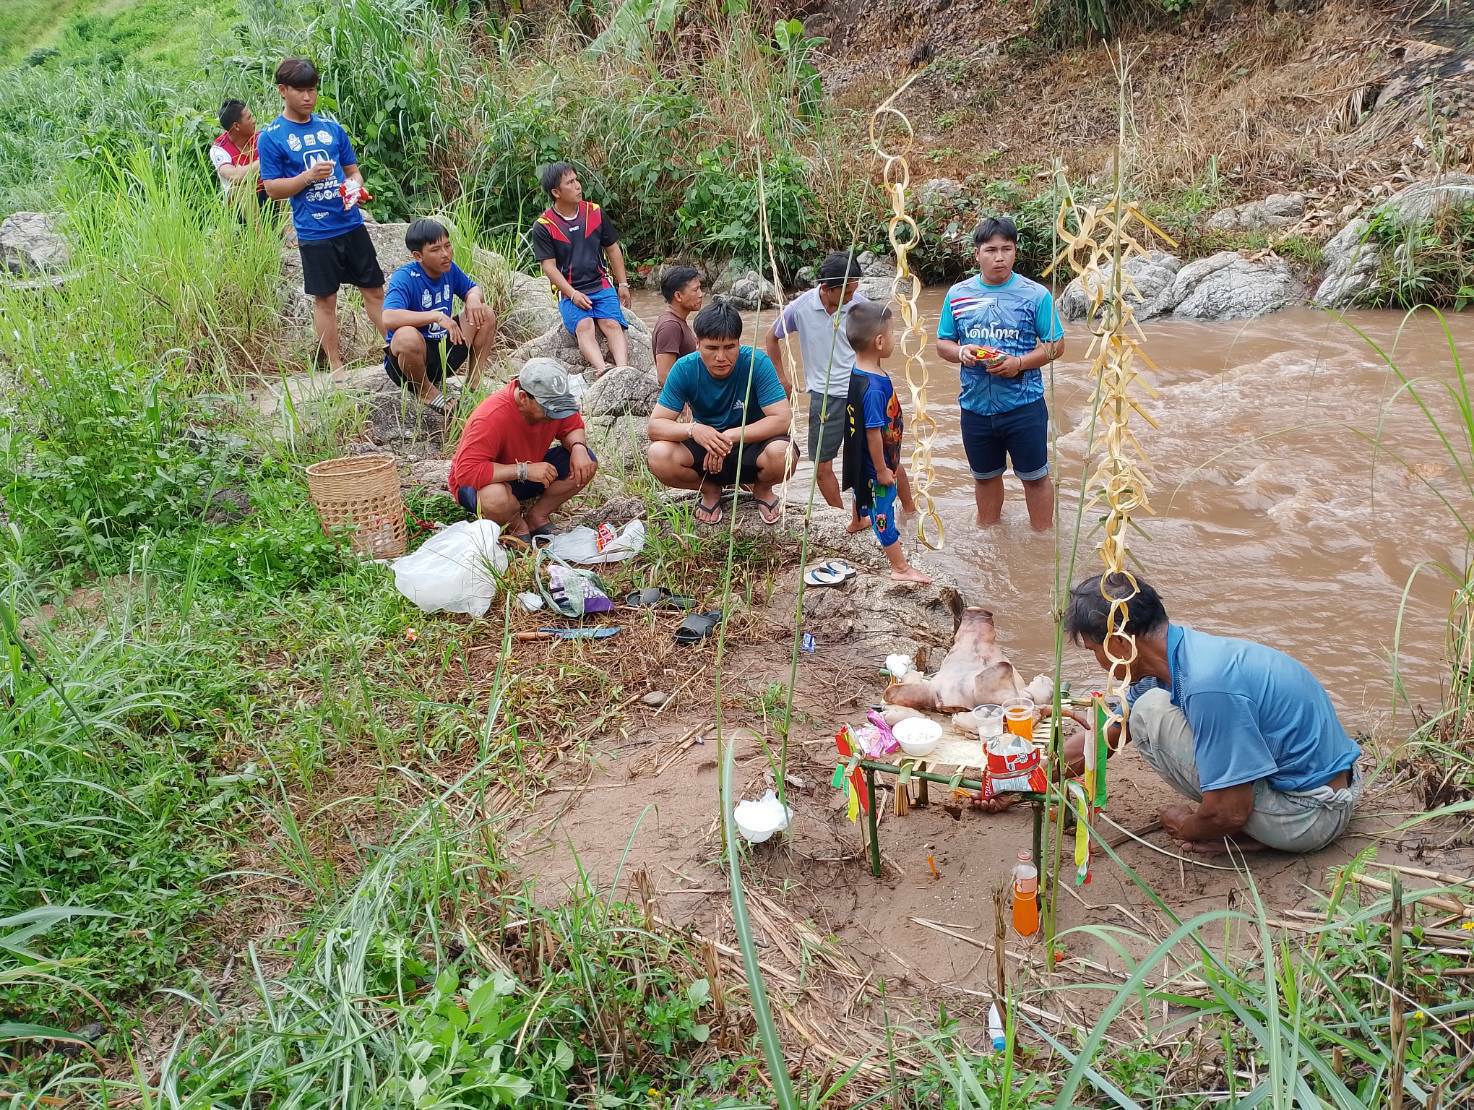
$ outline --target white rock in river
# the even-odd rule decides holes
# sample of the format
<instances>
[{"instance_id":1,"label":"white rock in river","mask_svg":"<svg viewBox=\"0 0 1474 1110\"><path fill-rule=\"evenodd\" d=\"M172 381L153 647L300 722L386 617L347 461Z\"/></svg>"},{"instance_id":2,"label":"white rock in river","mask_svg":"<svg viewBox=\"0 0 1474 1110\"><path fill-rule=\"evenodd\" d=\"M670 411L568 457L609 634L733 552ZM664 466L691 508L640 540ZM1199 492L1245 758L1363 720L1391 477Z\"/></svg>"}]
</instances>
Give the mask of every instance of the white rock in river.
<instances>
[{"instance_id":1,"label":"white rock in river","mask_svg":"<svg viewBox=\"0 0 1474 1110\"><path fill-rule=\"evenodd\" d=\"M1169 296L1174 316L1199 320L1225 320L1257 317L1299 303L1303 298L1303 288L1284 261L1278 258L1248 259L1236 252L1226 251L1184 265L1178 272Z\"/></svg>"},{"instance_id":2,"label":"white rock in river","mask_svg":"<svg viewBox=\"0 0 1474 1110\"><path fill-rule=\"evenodd\" d=\"M1136 320L1145 320L1171 312L1170 293L1183 262L1173 255L1158 250L1127 260L1124 273L1132 280L1140 297L1131 297ZM1088 312L1088 292L1095 288L1095 278L1088 282L1078 276L1070 284L1060 299L1059 310L1064 320L1082 320ZM1100 283L1108 285L1114 272L1114 263L1106 263L1101 270Z\"/></svg>"}]
</instances>

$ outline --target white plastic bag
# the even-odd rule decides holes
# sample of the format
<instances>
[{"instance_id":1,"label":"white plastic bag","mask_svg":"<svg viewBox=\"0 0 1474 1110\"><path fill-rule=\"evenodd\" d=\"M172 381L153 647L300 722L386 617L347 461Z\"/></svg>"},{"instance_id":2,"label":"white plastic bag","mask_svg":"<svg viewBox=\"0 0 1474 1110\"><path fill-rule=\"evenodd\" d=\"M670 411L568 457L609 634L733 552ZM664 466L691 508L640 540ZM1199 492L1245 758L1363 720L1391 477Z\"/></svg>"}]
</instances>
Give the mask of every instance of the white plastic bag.
<instances>
[{"instance_id":1,"label":"white plastic bag","mask_svg":"<svg viewBox=\"0 0 1474 1110\"><path fill-rule=\"evenodd\" d=\"M398 590L425 612L448 611L479 617L488 611L496 589L496 576L504 572L508 561L507 552L499 545L500 526L492 521L480 519L456 523L436 533L413 553L394 561L392 565Z\"/></svg>"},{"instance_id":2,"label":"white plastic bag","mask_svg":"<svg viewBox=\"0 0 1474 1110\"><path fill-rule=\"evenodd\" d=\"M637 519L628 523L602 551L598 550L597 534L594 529L582 526L554 536L547 546L550 552L565 562L587 564L606 564L631 558L642 550L646 539L645 522Z\"/></svg>"}]
</instances>

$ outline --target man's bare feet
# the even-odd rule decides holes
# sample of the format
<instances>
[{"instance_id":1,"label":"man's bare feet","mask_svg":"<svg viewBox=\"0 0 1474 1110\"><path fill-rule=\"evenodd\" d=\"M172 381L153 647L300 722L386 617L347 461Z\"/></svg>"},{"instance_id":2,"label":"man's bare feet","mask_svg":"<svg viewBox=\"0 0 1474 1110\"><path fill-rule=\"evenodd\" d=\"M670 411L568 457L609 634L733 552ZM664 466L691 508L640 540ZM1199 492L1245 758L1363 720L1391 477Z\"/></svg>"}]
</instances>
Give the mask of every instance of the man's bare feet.
<instances>
[{"instance_id":1,"label":"man's bare feet","mask_svg":"<svg viewBox=\"0 0 1474 1110\"><path fill-rule=\"evenodd\" d=\"M924 585L932 583L932 579L913 567L909 566L904 570L893 570L890 577L896 581Z\"/></svg>"},{"instance_id":2,"label":"man's bare feet","mask_svg":"<svg viewBox=\"0 0 1474 1110\"><path fill-rule=\"evenodd\" d=\"M851 534L855 534L870 529L870 524L868 520L855 517L847 526L846 531Z\"/></svg>"},{"instance_id":3,"label":"man's bare feet","mask_svg":"<svg viewBox=\"0 0 1474 1110\"><path fill-rule=\"evenodd\" d=\"M1186 853L1202 855L1218 855L1227 854L1232 851L1248 854L1267 850L1267 846L1252 838L1242 835L1214 840L1179 841L1180 848Z\"/></svg>"}]
</instances>

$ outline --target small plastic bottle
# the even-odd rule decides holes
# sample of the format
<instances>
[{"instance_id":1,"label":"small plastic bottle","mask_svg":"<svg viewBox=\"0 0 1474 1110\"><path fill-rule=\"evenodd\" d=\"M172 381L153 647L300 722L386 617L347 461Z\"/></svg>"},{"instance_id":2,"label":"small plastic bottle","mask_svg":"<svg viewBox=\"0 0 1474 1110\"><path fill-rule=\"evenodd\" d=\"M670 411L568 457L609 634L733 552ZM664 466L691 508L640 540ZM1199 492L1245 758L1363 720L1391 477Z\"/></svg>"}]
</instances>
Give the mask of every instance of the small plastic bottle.
<instances>
[{"instance_id":1,"label":"small plastic bottle","mask_svg":"<svg viewBox=\"0 0 1474 1110\"><path fill-rule=\"evenodd\" d=\"M988 1034L994 1050L1001 1052L1005 1050L1007 1045L1005 1028L996 1003L990 1006L988 1014Z\"/></svg>"},{"instance_id":2,"label":"small plastic bottle","mask_svg":"<svg viewBox=\"0 0 1474 1110\"><path fill-rule=\"evenodd\" d=\"M1013 892L1012 911L1014 928L1019 935L1030 938L1038 932L1039 918L1037 895L1038 874L1028 851L1020 851L1013 873Z\"/></svg>"}]
</instances>

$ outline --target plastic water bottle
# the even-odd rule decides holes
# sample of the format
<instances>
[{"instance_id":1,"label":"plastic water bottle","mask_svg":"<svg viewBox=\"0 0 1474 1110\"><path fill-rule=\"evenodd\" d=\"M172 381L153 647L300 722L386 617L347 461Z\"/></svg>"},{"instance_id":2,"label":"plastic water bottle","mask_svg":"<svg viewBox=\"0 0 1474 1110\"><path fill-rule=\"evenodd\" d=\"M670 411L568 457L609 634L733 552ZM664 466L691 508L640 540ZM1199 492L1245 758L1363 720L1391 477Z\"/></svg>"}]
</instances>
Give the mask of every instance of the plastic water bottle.
<instances>
[{"instance_id":1,"label":"plastic water bottle","mask_svg":"<svg viewBox=\"0 0 1474 1110\"><path fill-rule=\"evenodd\" d=\"M988 1034L995 1051L1003 1052L1006 1048L1006 1035L1005 1028L996 1003L990 1006L988 1014Z\"/></svg>"},{"instance_id":2,"label":"plastic water bottle","mask_svg":"<svg viewBox=\"0 0 1474 1110\"><path fill-rule=\"evenodd\" d=\"M1028 851L1020 851L1017 857L1018 861L1013 870L1013 889L1012 912L1014 928L1020 936L1031 937L1037 933L1039 926L1039 917L1037 896L1038 874Z\"/></svg>"}]
</instances>

